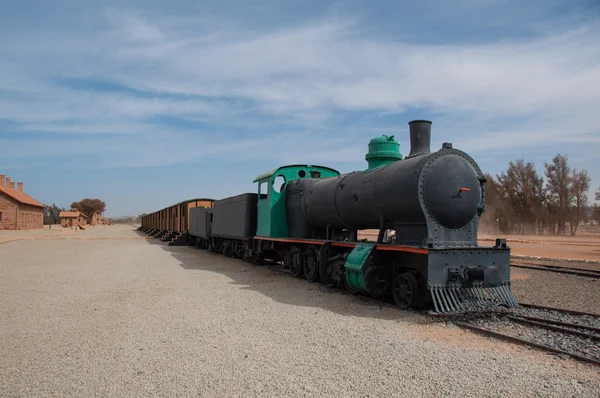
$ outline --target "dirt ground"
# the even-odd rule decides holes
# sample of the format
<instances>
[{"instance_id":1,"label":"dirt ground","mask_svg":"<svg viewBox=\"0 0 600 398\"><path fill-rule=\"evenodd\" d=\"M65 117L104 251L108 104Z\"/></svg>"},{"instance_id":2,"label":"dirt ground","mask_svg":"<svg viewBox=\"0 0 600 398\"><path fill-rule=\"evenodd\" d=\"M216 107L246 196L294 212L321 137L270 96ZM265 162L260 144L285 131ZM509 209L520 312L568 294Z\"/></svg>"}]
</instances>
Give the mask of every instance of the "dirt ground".
<instances>
[{"instance_id":1,"label":"dirt ground","mask_svg":"<svg viewBox=\"0 0 600 398\"><path fill-rule=\"evenodd\" d=\"M498 237L506 239L508 244L511 249L511 254L519 256L528 256L552 258L561 258L575 260L600 261L600 235L574 236L550 236L528 235L507 235ZM497 236L489 235L482 235L478 238L481 246L493 244Z\"/></svg>"},{"instance_id":2,"label":"dirt ground","mask_svg":"<svg viewBox=\"0 0 600 398\"><path fill-rule=\"evenodd\" d=\"M510 235L499 235L498 238L506 239L508 245L511 249L511 254L515 256L527 256L547 258L556 258L600 262L600 235L568 236ZM492 235L479 235L479 242L480 246L490 246L494 244L496 236ZM377 239L377 230L366 230L359 234L359 238L365 238L371 240Z\"/></svg>"},{"instance_id":3,"label":"dirt ground","mask_svg":"<svg viewBox=\"0 0 600 398\"><path fill-rule=\"evenodd\" d=\"M44 225L45 228L16 231L12 231L0 230L0 244L22 240L35 240L58 239L103 239L114 238L111 228L115 228L115 226L98 225L94 226L90 225L86 225L84 230L68 228L64 228L59 225L53 225L50 229L48 225ZM149 238L142 238L136 235L135 239L151 239Z\"/></svg>"},{"instance_id":4,"label":"dirt ground","mask_svg":"<svg viewBox=\"0 0 600 398\"><path fill-rule=\"evenodd\" d=\"M43 238L56 237L73 234L79 232L73 229L64 228L59 225L51 225L53 226L44 225L44 228L40 229L24 230L0 230L0 244L12 241Z\"/></svg>"}]
</instances>

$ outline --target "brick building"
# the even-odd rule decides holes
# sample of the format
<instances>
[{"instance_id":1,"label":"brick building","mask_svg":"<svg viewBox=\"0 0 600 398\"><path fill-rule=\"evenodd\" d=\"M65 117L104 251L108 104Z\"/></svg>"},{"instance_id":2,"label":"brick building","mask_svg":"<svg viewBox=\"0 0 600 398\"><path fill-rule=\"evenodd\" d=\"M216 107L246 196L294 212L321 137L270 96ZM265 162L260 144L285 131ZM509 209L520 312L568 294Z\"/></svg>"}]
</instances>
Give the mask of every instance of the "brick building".
<instances>
[{"instance_id":1,"label":"brick building","mask_svg":"<svg viewBox=\"0 0 600 398\"><path fill-rule=\"evenodd\" d=\"M107 224L107 220L103 217L101 213L95 212L94 212L92 216L90 221L90 225L94 226L97 225L105 225Z\"/></svg>"},{"instance_id":2,"label":"brick building","mask_svg":"<svg viewBox=\"0 0 600 398\"><path fill-rule=\"evenodd\" d=\"M0 230L14 230L39 229L43 228L44 205L23 192L23 182L18 182L16 188L14 181L0 173Z\"/></svg>"},{"instance_id":3,"label":"brick building","mask_svg":"<svg viewBox=\"0 0 600 398\"><path fill-rule=\"evenodd\" d=\"M71 209L70 211L64 211L59 213L59 217L60 223L62 227L75 227L79 224L81 226L86 226L88 217L84 214L80 212L75 209Z\"/></svg>"}]
</instances>

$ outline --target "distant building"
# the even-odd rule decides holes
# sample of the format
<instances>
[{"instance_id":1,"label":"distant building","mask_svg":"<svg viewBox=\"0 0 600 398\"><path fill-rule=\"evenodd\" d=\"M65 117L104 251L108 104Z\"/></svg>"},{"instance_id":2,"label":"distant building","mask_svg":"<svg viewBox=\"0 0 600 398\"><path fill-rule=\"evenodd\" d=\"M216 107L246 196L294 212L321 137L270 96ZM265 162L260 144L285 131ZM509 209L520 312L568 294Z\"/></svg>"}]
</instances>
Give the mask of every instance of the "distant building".
<instances>
[{"instance_id":1,"label":"distant building","mask_svg":"<svg viewBox=\"0 0 600 398\"><path fill-rule=\"evenodd\" d=\"M70 228L79 226L83 226L87 225L88 217L84 214L75 209L71 209L70 211L63 211L59 213L59 217L60 223L62 227L68 227Z\"/></svg>"},{"instance_id":2,"label":"distant building","mask_svg":"<svg viewBox=\"0 0 600 398\"><path fill-rule=\"evenodd\" d=\"M94 226L97 225L105 225L108 223L106 219L102 216L102 214L98 212L94 212L94 213L91 218L90 223L90 225Z\"/></svg>"},{"instance_id":3,"label":"distant building","mask_svg":"<svg viewBox=\"0 0 600 398\"><path fill-rule=\"evenodd\" d=\"M15 182L3 174L0 174L0 230L14 230L39 229L43 228L44 209L44 205L23 192L23 182L18 182L15 189Z\"/></svg>"}]
</instances>

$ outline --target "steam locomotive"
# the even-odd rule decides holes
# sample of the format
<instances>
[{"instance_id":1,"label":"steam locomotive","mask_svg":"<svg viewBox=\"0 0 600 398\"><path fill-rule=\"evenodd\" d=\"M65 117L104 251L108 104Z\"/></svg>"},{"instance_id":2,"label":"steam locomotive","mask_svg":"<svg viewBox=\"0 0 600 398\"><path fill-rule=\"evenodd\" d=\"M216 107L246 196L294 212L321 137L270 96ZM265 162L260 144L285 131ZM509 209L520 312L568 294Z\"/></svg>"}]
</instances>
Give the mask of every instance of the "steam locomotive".
<instances>
[{"instance_id":1,"label":"steam locomotive","mask_svg":"<svg viewBox=\"0 0 600 398\"><path fill-rule=\"evenodd\" d=\"M437 152L430 151L431 122L423 120L409 121L410 153L404 159L393 136L376 137L369 142L366 170L342 174L330 167L310 165L286 165L254 178L258 193L246 193L219 200L202 199L206 205L183 206L179 212L157 212L143 217L140 230L176 244L181 242L210 251L256 263L279 263L293 275L351 292L376 296L392 296L397 306L403 309L428 309L435 314L450 314L483 310L501 305L511 307L519 306L510 288L510 251L504 239L497 239L494 246L480 247L477 238L478 221L485 209L486 180L475 160L466 153L445 142ZM359 239L359 230L378 229L377 240ZM176 223L180 231L171 230Z\"/></svg>"}]
</instances>

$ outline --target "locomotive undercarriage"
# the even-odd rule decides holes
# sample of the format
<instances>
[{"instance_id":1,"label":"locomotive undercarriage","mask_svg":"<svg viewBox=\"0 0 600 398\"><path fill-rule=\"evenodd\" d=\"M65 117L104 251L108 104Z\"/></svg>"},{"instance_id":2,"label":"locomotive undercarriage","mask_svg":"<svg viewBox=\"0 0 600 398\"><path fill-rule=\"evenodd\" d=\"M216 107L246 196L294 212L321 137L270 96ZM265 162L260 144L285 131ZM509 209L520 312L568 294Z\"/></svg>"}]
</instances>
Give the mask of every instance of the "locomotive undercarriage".
<instances>
[{"instance_id":1,"label":"locomotive undercarriage","mask_svg":"<svg viewBox=\"0 0 600 398\"><path fill-rule=\"evenodd\" d=\"M190 237L190 245L194 246L200 249L206 250L210 252L221 254L227 257L236 258L248 261L252 260L252 252L249 240L245 240L217 237L204 238L194 237Z\"/></svg>"},{"instance_id":2,"label":"locomotive undercarriage","mask_svg":"<svg viewBox=\"0 0 600 398\"><path fill-rule=\"evenodd\" d=\"M507 262L509 250L501 247L469 249L430 250L428 254L423 254L400 251L371 251L362 265L362 280L358 287L349 282L347 264L355 246L333 246L331 240L320 245L298 242L279 242L259 239L251 240L228 239L211 237L210 239L192 238L190 244L204 250L258 264L280 265L293 276L305 279L310 282L319 282L329 287L346 291L353 294L363 293L373 297L391 297L400 309L413 309L432 308L431 314L446 314L479 311L502 305L513 307L518 305L510 290Z\"/></svg>"}]
</instances>

